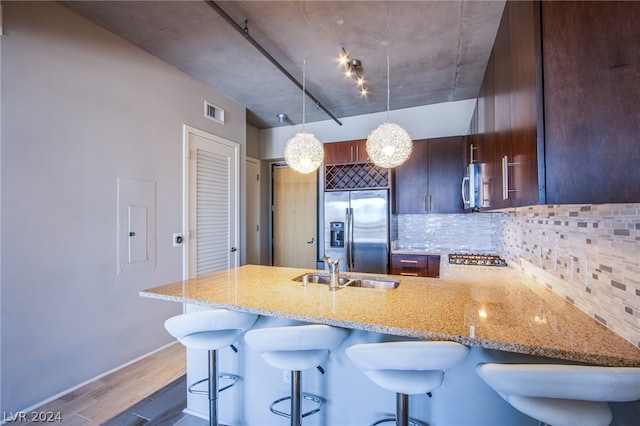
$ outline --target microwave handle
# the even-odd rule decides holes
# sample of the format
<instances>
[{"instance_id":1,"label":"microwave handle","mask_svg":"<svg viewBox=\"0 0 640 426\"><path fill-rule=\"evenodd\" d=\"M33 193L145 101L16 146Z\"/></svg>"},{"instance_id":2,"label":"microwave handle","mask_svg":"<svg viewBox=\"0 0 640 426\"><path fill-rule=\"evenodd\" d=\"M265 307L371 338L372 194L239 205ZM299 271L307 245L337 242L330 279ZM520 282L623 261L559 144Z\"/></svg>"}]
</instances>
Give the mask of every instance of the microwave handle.
<instances>
[{"instance_id":1,"label":"microwave handle","mask_svg":"<svg viewBox=\"0 0 640 426\"><path fill-rule=\"evenodd\" d=\"M463 203L466 206L470 205L469 204L469 200L465 195L465 183L468 183L469 181L469 177L468 175L463 178L461 188L461 192ZM469 193L471 190L470 185L469 187Z\"/></svg>"}]
</instances>

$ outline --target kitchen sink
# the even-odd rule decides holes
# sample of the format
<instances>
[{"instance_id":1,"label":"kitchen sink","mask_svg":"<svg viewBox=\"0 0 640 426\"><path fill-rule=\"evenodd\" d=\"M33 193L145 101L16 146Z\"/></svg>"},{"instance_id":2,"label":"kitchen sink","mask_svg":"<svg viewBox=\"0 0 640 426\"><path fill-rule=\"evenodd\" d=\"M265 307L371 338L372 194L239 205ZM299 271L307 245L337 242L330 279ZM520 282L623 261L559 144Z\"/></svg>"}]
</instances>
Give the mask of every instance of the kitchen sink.
<instances>
[{"instance_id":1,"label":"kitchen sink","mask_svg":"<svg viewBox=\"0 0 640 426\"><path fill-rule=\"evenodd\" d=\"M376 278L360 276L340 275L338 282L339 288L350 287L384 290L389 290L397 288L401 281L393 280L387 280ZM292 280L298 282L302 282L304 277L307 276L308 283L329 284L330 282L330 274L317 273L306 273L293 278Z\"/></svg>"}]
</instances>

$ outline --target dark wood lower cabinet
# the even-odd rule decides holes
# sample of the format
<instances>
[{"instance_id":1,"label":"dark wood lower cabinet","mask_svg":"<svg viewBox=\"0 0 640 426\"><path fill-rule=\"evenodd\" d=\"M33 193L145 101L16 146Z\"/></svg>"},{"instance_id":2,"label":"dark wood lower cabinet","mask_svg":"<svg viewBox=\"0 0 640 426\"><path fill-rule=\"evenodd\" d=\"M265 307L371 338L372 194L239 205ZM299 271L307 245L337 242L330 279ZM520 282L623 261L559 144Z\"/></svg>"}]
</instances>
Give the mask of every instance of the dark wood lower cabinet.
<instances>
[{"instance_id":1,"label":"dark wood lower cabinet","mask_svg":"<svg viewBox=\"0 0 640 426\"><path fill-rule=\"evenodd\" d=\"M428 277L436 278L439 277L440 261L440 255L434 255L400 254L391 254L391 274L405 276Z\"/></svg>"}]
</instances>

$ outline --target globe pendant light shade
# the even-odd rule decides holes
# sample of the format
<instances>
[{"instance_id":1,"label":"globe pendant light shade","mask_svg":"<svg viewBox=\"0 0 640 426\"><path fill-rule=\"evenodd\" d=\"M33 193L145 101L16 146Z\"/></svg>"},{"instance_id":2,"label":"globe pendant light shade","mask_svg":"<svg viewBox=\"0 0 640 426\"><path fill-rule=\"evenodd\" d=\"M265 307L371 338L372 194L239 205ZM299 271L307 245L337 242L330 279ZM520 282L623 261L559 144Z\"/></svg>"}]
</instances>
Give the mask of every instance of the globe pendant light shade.
<instances>
[{"instance_id":1,"label":"globe pendant light shade","mask_svg":"<svg viewBox=\"0 0 640 426\"><path fill-rule=\"evenodd\" d=\"M303 131L298 133L287 142L284 149L284 157L288 165L297 172L307 174L317 170L323 161L324 157L324 151L322 143L312 134Z\"/></svg>"},{"instance_id":2,"label":"globe pendant light shade","mask_svg":"<svg viewBox=\"0 0 640 426\"><path fill-rule=\"evenodd\" d=\"M366 149L368 156L375 165L385 168L394 168L405 162L411 154L413 145L412 140L407 131L395 123L385 122L372 131L367 138Z\"/></svg>"},{"instance_id":3,"label":"globe pendant light shade","mask_svg":"<svg viewBox=\"0 0 640 426\"><path fill-rule=\"evenodd\" d=\"M390 32L389 1L387 0L386 5L387 38L386 43L387 81L387 121L379 126L368 135L366 146L366 150L369 157L374 164L380 167L387 168L394 168L405 162L409 157L412 151L413 144L410 136L403 128L396 124L389 122L390 98L390 57L389 53L390 41Z\"/></svg>"}]
</instances>

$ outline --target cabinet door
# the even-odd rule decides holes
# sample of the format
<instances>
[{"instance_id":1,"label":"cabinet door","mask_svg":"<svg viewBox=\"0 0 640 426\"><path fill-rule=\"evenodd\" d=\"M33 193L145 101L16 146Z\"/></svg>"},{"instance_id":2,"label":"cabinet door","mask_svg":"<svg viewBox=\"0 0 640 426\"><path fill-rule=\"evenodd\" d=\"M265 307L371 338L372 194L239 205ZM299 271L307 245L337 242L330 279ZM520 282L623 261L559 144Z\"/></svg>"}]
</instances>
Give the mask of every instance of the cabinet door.
<instances>
[{"instance_id":1,"label":"cabinet door","mask_svg":"<svg viewBox=\"0 0 640 426\"><path fill-rule=\"evenodd\" d=\"M428 140L428 160L427 167L428 185L427 212L432 213L463 213L463 204L461 194L461 185L464 173L464 136Z\"/></svg>"},{"instance_id":2,"label":"cabinet door","mask_svg":"<svg viewBox=\"0 0 640 426\"><path fill-rule=\"evenodd\" d=\"M481 210L536 204L544 200L543 188L538 185L538 129L541 125L538 120L536 45L536 19L534 2L508 2L501 20L478 99L478 144L477 157L481 167L482 178L481 195Z\"/></svg>"},{"instance_id":3,"label":"cabinet door","mask_svg":"<svg viewBox=\"0 0 640 426\"><path fill-rule=\"evenodd\" d=\"M640 31L637 26L640 19L640 3L633 1L614 2L541 2L543 27L545 132L547 203L593 204L608 203L640 203L640 153L639 144L640 124Z\"/></svg>"},{"instance_id":4,"label":"cabinet door","mask_svg":"<svg viewBox=\"0 0 640 426\"><path fill-rule=\"evenodd\" d=\"M496 153L495 140L495 108L494 99L495 95L494 84L494 53L492 52L488 61L482 86L479 93L478 100L478 133L475 138L476 146L474 154L474 161L480 165L481 180L480 185L480 209L489 209L494 208L495 199L501 195L500 181L495 181L499 176L497 168L498 164L498 158Z\"/></svg>"},{"instance_id":5,"label":"cabinet door","mask_svg":"<svg viewBox=\"0 0 640 426\"><path fill-rule=\"evenodd\" d=\"M520 206L536 204L544 200L544 194L540 200L538 189L537 131L538 122L537 118L536 87L536 60L535 35L536 21L534 11L534 3L527 1L510 2L508 9L509 25L509 45L510 123L511 134L510 153L510 161L514 162L511 172L511 180L509 184L511 191L508 195L512 206Z\"/></svg>"},{"instance_id":6,"label":"cabinet door","mask_svg":"<svg viewBox=\"0 0 640 426\"><path fill-rule=\"evenodd\" d=\"M366 138L361 140L357 140L353 142L354 148L354 157L353 162L370 162L370 159L366 151Z\"/></svg>"},{"instance_id":7,"label":"cabinet door","mask_svg":"<svg viewBox=\"0 0 640 426\"><path fill-rule=\"evenodd\" d=\"M497 157L493 159L492 178L493 187L491 192L492 196L491 203L493 208L502 208L511 206L509 195L513 185L513 167L508 165L515 163L511 150L512 135L511 130L511 107L509 41L509 26L508 11L505 11L499 26L494 45L494 55L493 72L495 133L495 153ZM503 165L503 160L506 156L507 166Z\"/></svg>"},{"instance_id":8,"label":"cabinet door","mask_svg":"<svg viewBox=\"0 0 640 426\"><path fill-rule=\"evenodd\" d=\"M324 144L325 158L325 164L328 165L369 162L369 158L366 152L366 139L350 141L330 143Z\"/></svg>"},{"instance_id":9,"label":"cabinet door","mask_svg":"<svg viewBox=\"0 0 640 426\"><path fill-rule=\"evenodd\" d=\"M415 140L413 146L413 151L409 159L395 170L394 203L395 213L400 214L449 213L463 212L463 205L461 197L461 185L464 172L464 136L423 140Z\"/></svg>"},{"instance_id":10,"label":"cabinet door","mask_svg":"<svg viewBox=\"0 0 640 426\"><path fill-rule=\"evenodd\" d=\"M326 165L341 164L347 163L351 162L351 155L352 147L349 142L337 142L335 143L330 143L324 144L324 153L325 157L324 161Z\"/></svg>"},{"instance_id":11,"label":"cabinet door","mask_svg":"<svg viewBox=\"0 0 640 426\"><path fill-rule=\"evenodd\" d=\"M394 194L394 201L395 213L400 214L419 214L428 212L428 180L427 169L428 153L427 140L417 140L413 142L413 150L409 159L400 166L395 169Z\"/></svg>"}]
</instances>

